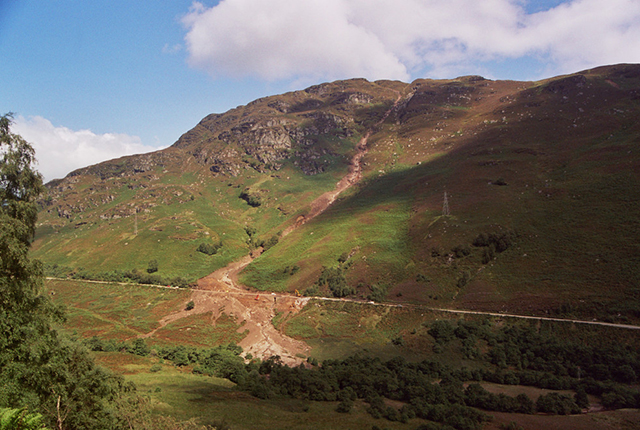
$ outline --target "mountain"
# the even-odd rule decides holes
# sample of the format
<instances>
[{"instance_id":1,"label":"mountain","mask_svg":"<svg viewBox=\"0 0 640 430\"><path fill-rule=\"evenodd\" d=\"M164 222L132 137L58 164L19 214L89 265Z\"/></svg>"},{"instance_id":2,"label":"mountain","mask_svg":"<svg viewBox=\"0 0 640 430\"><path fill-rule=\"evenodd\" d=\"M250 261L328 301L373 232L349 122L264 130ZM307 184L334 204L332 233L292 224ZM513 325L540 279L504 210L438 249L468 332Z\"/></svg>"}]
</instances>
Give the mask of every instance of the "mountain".
<instances>
[{"instance_id":1,"label":"mountain","mask_svg":"<svg viewBox=\"0 0 640 430\"><path fill-rule=\"evenodd\" d=\"M277 96L263 98L221 114L210 114L169 148L149 154L126 157L81 169L48 184L48 195L44 197L32 253L50 266L90 276L118 270L144 272L155 259L160 277L200 278L245 256L260 243L266 249L240 273L240 281L254 289L303 292L497 311L591 315L616 320L640 319L640 198L639 163L640 65L613 65L535 82L492 81L474 75L450 80L421 79L413 82L351 80L328 83ZM196 251L204 243L214 254ZM331 193L338 183L342 193Z\"/></svg>"}]
</instances>

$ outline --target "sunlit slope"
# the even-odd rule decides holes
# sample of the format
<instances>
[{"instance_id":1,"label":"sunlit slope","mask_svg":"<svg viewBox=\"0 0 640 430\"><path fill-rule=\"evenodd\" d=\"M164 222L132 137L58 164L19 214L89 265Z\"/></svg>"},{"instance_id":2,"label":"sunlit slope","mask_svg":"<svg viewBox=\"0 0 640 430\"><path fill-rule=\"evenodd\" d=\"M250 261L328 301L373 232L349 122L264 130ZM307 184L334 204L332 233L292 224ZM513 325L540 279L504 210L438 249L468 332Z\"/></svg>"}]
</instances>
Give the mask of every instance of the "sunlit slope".
<instances>
[{"instance_id":1,"label":"sunlit slope","mask_svg":"<svg viewBox=\"0 0 640 430\"><path fill-rule=\"evenodd\" d=\"M33 247L35 256L45 262L93 273L132 270L144 271L152 259L158 262L158 275L164 277L181 276L194 280L247 254L251 248L247 228L253 230L253 242L268 240L305 212L309 203L320 194L331 189L346 172L362 133L379 119L398 97L399 90L407 84L390 82L370 83L362 79L321 85L302 91L261 99L223 114L209 115L170 148L150 154L126 157L75 171L62 180L48 184L48 194L42 202L38 233ZM215 255L207 255L196 251L201 243L223 244Z\"/></svg>"},{"instance_id":2,"label":"sunlit slope","mask_svg":"<svg viewBox=\"0 0 640 430\"><path fill-rule=\"evenodd\" d=\"M368 297L383 289L387 299L495 310L581 312L621 319L637 317L640 274L640 203L638 144L639 139L640 71L635 65L600 69L538 83L466 82L473 89L458 93L459 105L443 107L426 101L439 95L430 87L422 105L409 103L387 122L368 154L369 173L366 181L322 215L258 258L245 270L244 281L257 288L312 290L325 267L339 269L357 296ZM450 216L442 216L446 190ZM319 291L329 293L327 283ZM422 95L419 86L414 97ZM456 132L442 133L448 127Z\"/></svg>"}]
</instances>

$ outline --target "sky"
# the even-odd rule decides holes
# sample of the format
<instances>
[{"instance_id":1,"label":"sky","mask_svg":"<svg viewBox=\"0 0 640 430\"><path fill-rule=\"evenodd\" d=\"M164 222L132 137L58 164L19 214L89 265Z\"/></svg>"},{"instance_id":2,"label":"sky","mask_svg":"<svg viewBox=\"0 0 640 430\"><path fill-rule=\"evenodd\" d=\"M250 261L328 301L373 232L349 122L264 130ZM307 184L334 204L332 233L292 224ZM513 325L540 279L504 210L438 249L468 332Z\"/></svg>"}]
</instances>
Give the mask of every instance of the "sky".
<instances>
[{"instance_id":1,"label":"sky","mask_svg":"<svg viewBox=\"0 0 640 430\"><path fill-rule=\"evenodd\" d=\"M73 170L112 158L166 148L210 113L221 113L261 97L302 89L318 83L349 78L392 79L410 82L419 78L453 78L465 75L481 75L491 79L536 80L602 65L640 62L640 0L224 0L220 1L164 0L0 0L0 115L14 112L12 130L34 145L38 166L46 181L63 177Z\"/></svg>"}]
</instances>

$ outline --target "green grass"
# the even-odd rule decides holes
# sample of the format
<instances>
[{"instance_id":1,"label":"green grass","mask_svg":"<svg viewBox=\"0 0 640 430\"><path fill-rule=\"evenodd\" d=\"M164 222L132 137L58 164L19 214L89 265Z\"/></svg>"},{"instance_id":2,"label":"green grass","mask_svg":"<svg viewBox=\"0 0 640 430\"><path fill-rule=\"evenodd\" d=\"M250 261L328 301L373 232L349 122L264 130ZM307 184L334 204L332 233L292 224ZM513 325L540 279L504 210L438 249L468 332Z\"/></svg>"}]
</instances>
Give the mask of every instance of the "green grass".
<instances>
[{"instance_id":1,"label":"green grass","mask_svg":"<svg viewBox=\"0 0 640 430\"><path fill-rule=\"evenodd\" d=\"M104 283L91 283L80 281L46 280L45 291L53 297L54 302L65 306L67 319L63 326L65 331L76 334L83 339L97 336L102 339L114 339L121 340L132 339L158 328L158 321L170 313L183 310L191 295L189 290L162 289L141 285L124 285ZM146 341L152 345L165 345L184 344L204 348L241 341L245 334L235 320L223 314L212 324L210 313L194 314L171 323L160 329Z\"/></svg>"},{"instance_id":2,"label":"green grass","mask_svg":"<svg viewBox=\"0 0 640 430\"><path fill-rule=\"evenodd\" d=\"M342 428L370 430L373 425L381 425L380 420L375 420L365 411L366 404L358 401L350 414L340 414L334 411L338 402L314 402L287 398L262 400L235 390L229 381L211 377L195 375L164 365L162 370L156 373L140 373L128 375L126 379L135 383L140 392L150 397L155 410L160 413L171 415L180 419L188 419L196 416L201 424L224 423L234 429L271 429L275 428L308 429L329 429ZM403 429L415 427L424 421L415 419L406 424L384 421L384 427L391 429ZM140 365L140 371L149 367Z\"/></svg>"},{"instance_id":3,"label":"green grass","mask_svg":"<svg viewBox=\"0 0 640 430\"><path fill-rule=\"evenodd\" d=\"M45 291L50 294L54 302L65 306L68 320L65 328L76 332L82 337L90 337L94 335L108 338L125 339L149 332L158 326L158 320L164 315L183 308L190 295L189 290L177 290L161 289L137 285L124 285L104 283L88 283L80 281L62 280L47 280Z\"/></svg>"},{"instance_id":4,"label":"green grass","mask_svg":"<svg viewBox=\"0 0 640 430\"><path fill-rule=\"evenodd\" d=\"M238 343L243 339L246 334L242 329L242 326L237 324L235 319L231 318L224 314L217 318L213 325L211 311L203 314L196 314L183 318L168 325L158 330L150 340L149 343L153 345L172 345L177 343L187 345L203 348L232 343Z\"/></svg>"},{"instance_id":5,"label":"green grass","mask_svg":"<svg viewBox=\"0 0 640 430\"><path fill-rule=\"evenodd\" d=\"M409 257L407 252L406 227L410 210L406 200L393 198L392 191L387 189L387 182L368 193L360 194L337 202L324 213L283 239L280 243L257 259L245 270L241 281L257 289L283 291L295 288L302 290L312 285L319 274L319 267L324 266L330 267L337 265L337 258L344 253L355 252L353 259L355 263L352 273L367 270L391 274L385 282L391 282L396 279L395 275L407 264ZM295 265L301 268L293 277L282 273L285 267Z\"/></svg>"}]
</instances>

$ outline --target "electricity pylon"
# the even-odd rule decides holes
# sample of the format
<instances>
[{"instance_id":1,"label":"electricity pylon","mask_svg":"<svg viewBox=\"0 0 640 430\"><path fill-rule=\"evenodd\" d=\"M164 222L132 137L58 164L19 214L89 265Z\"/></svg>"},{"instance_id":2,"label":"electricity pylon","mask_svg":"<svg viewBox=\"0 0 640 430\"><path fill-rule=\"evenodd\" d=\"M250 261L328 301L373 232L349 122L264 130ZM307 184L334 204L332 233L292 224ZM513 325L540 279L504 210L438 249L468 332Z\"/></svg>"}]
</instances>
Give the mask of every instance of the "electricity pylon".
<instances>
[{"instance_id":1,"label":"electricity pylon","mask_svg":"<svg viewBox=\"0 0 640 430\"><path fill-rule=\"evenodd\" d=\"M444 191L444 198L442 215L445 216L449 216L450 214L449 206L448 201L447 193L448 192Z\"/></svg>"}]
</instances>

